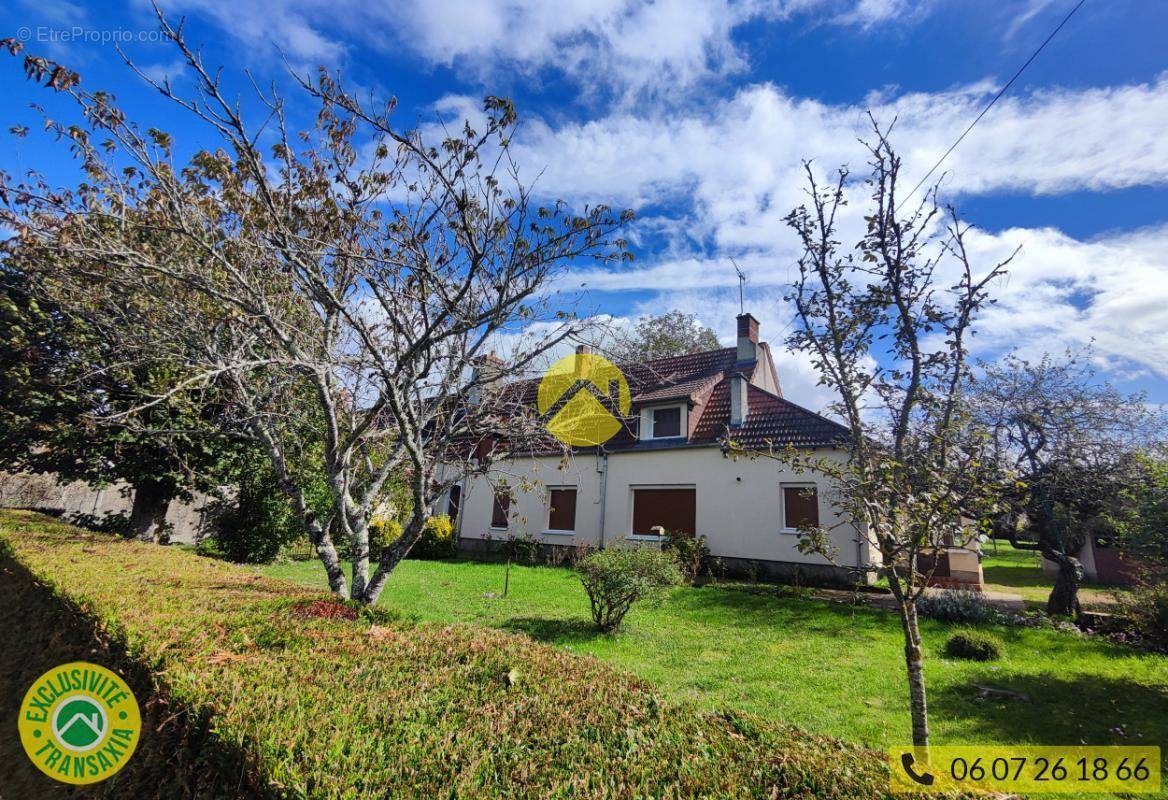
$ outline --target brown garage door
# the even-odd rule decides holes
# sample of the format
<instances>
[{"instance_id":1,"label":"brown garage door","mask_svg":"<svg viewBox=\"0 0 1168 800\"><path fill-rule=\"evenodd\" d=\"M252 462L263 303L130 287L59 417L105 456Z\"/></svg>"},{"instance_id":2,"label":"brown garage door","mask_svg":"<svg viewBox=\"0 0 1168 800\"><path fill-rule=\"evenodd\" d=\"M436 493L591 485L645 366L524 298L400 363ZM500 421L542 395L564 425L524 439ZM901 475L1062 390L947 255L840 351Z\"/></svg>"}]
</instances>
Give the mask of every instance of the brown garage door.
<instances>
[{"instance_id":1,"label":"brown garage door","mask_svg":"<svg viewBox=\"0 0 1168 800\"><path fill-rule=\"evenodd\" d=\"M682 532L692 536L696 533L695 490L691 489L634 489L633 531L634 535L652 535L654 527L661 526L668 532Z\"/></svg>"}]
</instances>

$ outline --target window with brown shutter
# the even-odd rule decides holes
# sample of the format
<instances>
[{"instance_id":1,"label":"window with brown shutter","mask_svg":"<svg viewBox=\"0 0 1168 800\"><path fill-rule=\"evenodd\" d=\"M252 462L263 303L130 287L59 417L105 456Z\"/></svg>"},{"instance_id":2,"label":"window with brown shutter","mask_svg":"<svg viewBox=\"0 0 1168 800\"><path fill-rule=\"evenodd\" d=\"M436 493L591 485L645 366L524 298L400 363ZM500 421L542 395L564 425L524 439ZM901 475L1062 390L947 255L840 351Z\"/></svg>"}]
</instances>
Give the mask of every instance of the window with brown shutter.
<instances>
[{"instance_id":1,"label":"window with brown shutter","mask_svg":"<svg viewBox=\"0 0 1168 800\"><path fill-rule=\"evenodd\" d=\"M667 533L684 533L690 536L696 535L696 492L692 487L683 489L633 489L633 535L653 535L657 533L654 528L662 528Z\"/></svg>"},{"instance_id":2,"label":"window with brown shutter","mask_svg":"<svg viewBox=\"0 0 1168 800\"><path fill-rule=\"evenodd\" d=\"M817 491L816 487L810 486L784 486L783 491L784 513L784 527L790 529L817 527L819 523L819 517Z\"/></svg>"},{"instance_id":3,"label":"window with brown shutter","mask_svg":"<svg viewBox=\"0 0 1168 800\"><path fill-rule=\"evenodd\" d=\"M551 489L549 495L549 516L548 529L556 531L575 531L575 525L577 489L573 488Z\"/></svg>"},{"instance_id":4,"label":"window with brown shutter","mask_svg":"<svg viewBox=\"0 0 1168 800\"><path fill-rule=\"evenodd\" d=\"M494 496L494 502L491 523L491 527L496 528L507 528L509 525L509 509L511 501L510 491L504 490L497 490Z\"/></svg>"}]
</instances>

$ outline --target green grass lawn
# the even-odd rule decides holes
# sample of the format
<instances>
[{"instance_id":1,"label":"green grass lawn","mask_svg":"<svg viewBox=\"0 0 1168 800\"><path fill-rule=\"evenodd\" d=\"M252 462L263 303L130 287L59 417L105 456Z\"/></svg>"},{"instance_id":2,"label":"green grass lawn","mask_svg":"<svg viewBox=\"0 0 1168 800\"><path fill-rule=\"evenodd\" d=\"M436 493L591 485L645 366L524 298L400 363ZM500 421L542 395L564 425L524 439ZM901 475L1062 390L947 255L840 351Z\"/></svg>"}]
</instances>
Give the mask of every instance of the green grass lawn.
<instances>
[{"instance_id":1,"label":"green grass lawn","mask_svg":"<svg viewBox=\"0 0 1168 800\"><path fill-rule=\"evenodd\" d=\"M469 622L528 634L537 639L596 656L655 682L667 693L708 708L731 707L875 746L908 742L909 720L899 624L892 613L798 597L785 588L724 585L676 589L657 607L635 607L618 633L601 636L591 631L586 598L577 576L566 568L512 567L509 597L501 600L505 568L497 563L405 561L391 579L381 604L425 620ZM1168 744L1168 659L1057 631L986 626L1006 642L1006 658L995 664L951 661L941 653L947 635L958 627L925 620L921 626L928 657L926 669L934 741L940 745L970 742L1050 744ZM315 561L264 567L264 573L323 586L323 572ZM1031 703L978 700L976 683L1025 692Z\"/></svg>"},{"instance_id":2,"label":"green grass lawn","mask_svg":"<svg viewBox=\"0 0 1168 800\"><path fill-rule=\"evenodd\" d=\"M1040 554L1036 551L1015 549L1009 542L986 542L983 546L983 559L982 564L986 591L1020 594L1029 605L1044 609L1053 586L1053 577L1042 573ZM1080 600L1084 607L1104 610L1114 603L1115 588L1086 583L1080 590Z\"/></svg>"},{"instance_id":3,"label":"green grass lawn","mask_svg":"<svg viewBox=\"0 0 1168 800\"><path fill-rule=\"evenodd\" d=\"M789 800L850 800L888 797L888 767L879 752L728 708L712 713L669 699L652 683L605 662L480 625L412 621L395 614L363 613L305 585L263 577L257 571L181 551L81 530L31 512L0 512L0 718L15 720L28 682L46 670L80 658L105 664L133 680L146 724L138 752L117 775L83 793L89 798L172 796L336 800L370 797L640 800L647 798L785 798ZM0 736L0 785L5 797L72 798L32 765L14 735ZM461 566L410 564L401 575L449 586L465 577ZM470 576L463 588L477 590Z\"/></svg>"}]
</instances>

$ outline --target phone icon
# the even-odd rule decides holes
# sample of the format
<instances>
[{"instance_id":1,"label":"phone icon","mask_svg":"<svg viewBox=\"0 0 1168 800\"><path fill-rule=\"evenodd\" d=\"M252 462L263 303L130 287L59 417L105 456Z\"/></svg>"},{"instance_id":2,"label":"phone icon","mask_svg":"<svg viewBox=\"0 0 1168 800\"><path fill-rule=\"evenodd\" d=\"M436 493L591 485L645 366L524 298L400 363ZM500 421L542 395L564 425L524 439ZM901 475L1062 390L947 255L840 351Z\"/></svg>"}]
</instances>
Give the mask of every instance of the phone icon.
<instances>
[{"instance_id":1,"label":"phone icon","mask_svg":"<svg viewBox=\"0 0 1168 800\"><path fill-rule=\"evenodd\" d=\"M902 765L907 775L914 781L919 784L929 786L934 783L935 776L927 772L919 774L914 770L913 766L915 762L914 756L910 753L904 753L901 757Z\"/></svg>"}]
</instances>

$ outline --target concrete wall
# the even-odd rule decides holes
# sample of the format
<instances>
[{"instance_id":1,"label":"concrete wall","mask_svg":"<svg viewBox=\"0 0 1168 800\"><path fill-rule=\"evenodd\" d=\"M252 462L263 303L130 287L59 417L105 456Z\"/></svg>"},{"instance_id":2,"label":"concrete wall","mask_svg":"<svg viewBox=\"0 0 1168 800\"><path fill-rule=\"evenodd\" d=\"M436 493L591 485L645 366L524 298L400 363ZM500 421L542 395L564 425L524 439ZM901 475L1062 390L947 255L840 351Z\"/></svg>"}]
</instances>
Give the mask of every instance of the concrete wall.
<instances>
[{"instance_id":1,"label":"concrete wall","mask_svg":"<svg viewBox=\"0 0 1168 800\"><path fill-rule=\"evenodd\" d=\"M601 503L602 474L598 455L577 456L567 461L545 458L511 463L486 478L472 478L465 492L459 532L464 539L501 539L526 533L547 544L587 543L596 546L631 543L634 488L695 488L697 533L705 537L713 555L733 564L757 561L819 566L829 573L832 566L852 567L871 563L878 556L867 542L858 543L856 529L843 524L831 505L832 490L822 475L796 474L778 462L767 459L727 459L714 446L609 455L606 500ZM822 557L799 553L796 532L783 528L782 485L817 485L821 524L833 528L832 539L839 551L835 564ZM575 536L547 533L547 489L561 484L578 487ZM509 529L491 529L490 522L493 497L492 482L500 483L505 479L515 492Z\"/></svg>"},{"instance_id":2,"label":"concrete wall","mask_svg":"<svg viewBox=\"0 0 1168 800\"><path fill-rule=\"evenodd\" d=\"M102 489L96 489L83 482L60 483L52 475L0 473L0 507L39 509L49 511L62 511L67 516L71 514L91 514L100 518L108 513L129 513L132 506L132 497L126 485L118 484ZM191 503L171 502L166 520L173 528L170 541L184 543L195 543L210 526L206 506L210 498L197 493Z\"/></svg>"}]
</instances>

